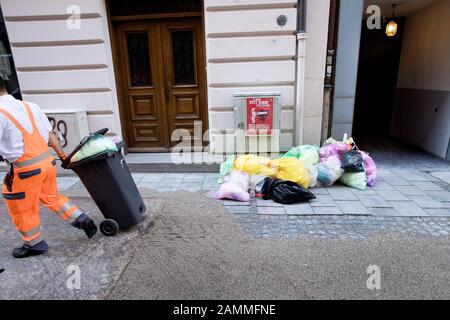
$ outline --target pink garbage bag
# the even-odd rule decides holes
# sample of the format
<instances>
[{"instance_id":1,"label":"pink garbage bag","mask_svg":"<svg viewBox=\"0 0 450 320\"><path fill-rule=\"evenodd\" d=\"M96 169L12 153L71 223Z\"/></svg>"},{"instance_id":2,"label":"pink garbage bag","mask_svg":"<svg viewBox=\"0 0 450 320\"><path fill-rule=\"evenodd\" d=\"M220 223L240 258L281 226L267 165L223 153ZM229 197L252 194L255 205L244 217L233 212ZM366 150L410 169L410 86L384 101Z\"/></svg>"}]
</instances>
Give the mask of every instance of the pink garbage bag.
<instances>
[{"instance_id":1,"label":"pink garbage bag","mask_svg":"<svg viewBox=\"0 0 450 320\"><path fill-rule=\"evenodd\" d=\"M350 150L350 146L346 143L345 142L335 141L335 142L328 144L324 144L319 150L320 161L323 162L331 156L337 155L340 157L341 154L345 152Z\"/></svg>"},{"instance_id":2,"label":"pink garbage bag","mask_svg":"<svg viewBox=\"0 0 450 320\"><path fill-rule=\"evenodd\" d=\"M246 202L250 201L249 187L250 179L249 175L245 172L237 171L231 171L229 175L226 176L224 181L217 192L214 195L216 199L227 199Z\"/></svg>"},{"instance_id":3,"label":"pink garbage bag","mask_svg":"<svg viewBox=\"0 0 450 320\"><path fill-rule=\"evenodd\" d=\"M371 187L372 187L376 184L376 180L377 170L376 165L373 159L366 153L362 151L359 152L361 153L363 160L363 162L367 178L367 185Z\"/></svg>"}]
</instances>

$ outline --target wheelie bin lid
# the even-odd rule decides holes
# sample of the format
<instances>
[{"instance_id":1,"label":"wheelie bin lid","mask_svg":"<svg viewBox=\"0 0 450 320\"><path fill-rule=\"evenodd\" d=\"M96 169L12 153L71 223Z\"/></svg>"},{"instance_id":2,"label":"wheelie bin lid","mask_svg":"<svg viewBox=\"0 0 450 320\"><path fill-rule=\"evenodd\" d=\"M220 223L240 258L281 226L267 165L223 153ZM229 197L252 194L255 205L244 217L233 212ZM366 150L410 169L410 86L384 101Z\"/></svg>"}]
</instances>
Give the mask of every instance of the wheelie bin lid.
<instances>
[{"instance_id":1,"label":"wheelie bin lid","mask_svg":"<svg viewBox=\"0 0 450 320\"><path fill-rule=\"evenodd\" d=\"M65 169L72 169L83 165L89 162L98 160L105 159L111 156L117 152L111 151L107 151L91 156L79 161L72 163L70 161L75 154L92 138L97 135L104 135L108 132L109 128L103 128L89 135L82 139L75 149L71 152L63 162L61 166ZM124 141L120 141L122 142L116 143L117 148L120 152L124 145Z\"/></svg>"}]
</instances>

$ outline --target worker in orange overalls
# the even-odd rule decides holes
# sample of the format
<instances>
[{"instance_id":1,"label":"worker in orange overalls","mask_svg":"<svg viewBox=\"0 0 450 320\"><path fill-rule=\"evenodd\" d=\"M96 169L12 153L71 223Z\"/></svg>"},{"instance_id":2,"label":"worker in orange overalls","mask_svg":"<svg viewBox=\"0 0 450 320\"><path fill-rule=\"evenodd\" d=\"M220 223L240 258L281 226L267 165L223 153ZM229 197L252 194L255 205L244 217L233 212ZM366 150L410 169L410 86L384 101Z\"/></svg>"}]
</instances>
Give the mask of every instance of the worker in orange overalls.
<instances>
[{"instance_id":1,"label":"worker in orange overalls","mask_svg":"<svg viewBox=\"0 0 450 320\"><path fill-rule=\"evenodd\" d=\"M88 237L92 238L98 230L93 220L79 210L69 199L58 192L56 180L56 163L50 153L49 144L62 160L66 157L57 137L53 131L46 115L37 105L17 100L7 93L5 82L0 75L0 155L8 164L10 169L3 182L2 189L2 194L10 215L24 241L24 246L14 249L12 253L14 257L21 258L43 254L48 250L48 245L42 238L40 222L39 207L40 203L52 210L62 219L78 229L83 229Z\"/></svg>"}]
</instances>

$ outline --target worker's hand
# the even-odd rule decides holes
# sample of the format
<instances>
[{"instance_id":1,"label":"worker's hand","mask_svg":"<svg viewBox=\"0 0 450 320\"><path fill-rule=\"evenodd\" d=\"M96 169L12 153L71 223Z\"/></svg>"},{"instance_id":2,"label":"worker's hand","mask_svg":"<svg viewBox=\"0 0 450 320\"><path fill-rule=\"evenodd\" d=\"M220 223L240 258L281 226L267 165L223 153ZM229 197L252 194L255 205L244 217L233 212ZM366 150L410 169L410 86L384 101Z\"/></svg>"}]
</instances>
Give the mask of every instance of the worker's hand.
<instances>
[{"instance_id":1,"label":"worker's hand","mask_svg":"<svg viewBox=\"0 0 450 320\"><path fill-rule=\"evenodd\" d=\"M65 161L65 160L67 157L68 156L64 153L62 153L58 155L61 161Z\"/></svg>"}]
</instances>

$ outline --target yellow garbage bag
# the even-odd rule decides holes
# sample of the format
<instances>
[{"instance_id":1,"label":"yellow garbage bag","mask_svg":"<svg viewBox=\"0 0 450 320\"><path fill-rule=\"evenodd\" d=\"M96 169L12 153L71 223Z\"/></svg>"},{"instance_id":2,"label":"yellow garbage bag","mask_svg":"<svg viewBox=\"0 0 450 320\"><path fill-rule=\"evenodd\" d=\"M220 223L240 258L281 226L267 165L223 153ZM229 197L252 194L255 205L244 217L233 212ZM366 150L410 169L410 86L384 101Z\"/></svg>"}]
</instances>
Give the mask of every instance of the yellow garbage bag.
<instances>
[{"instance_id":1,"label":"yellow garbage bag","mask_svg":"<svg viewBox=\"0 0 450 320\"><path fill-rule=\"evenodd\" d=\"M233 170L246 172L251 175L259 175L259 174L272 177L275 175L274 169L269 166L270 159L264 157L253 155L244 155L236 158L233 166Z\"/></svg>"},{"instance_id":2,"label":"yellow garbage bag","mask_svg":"<svg viewBox=\"0 0 450 320\"><path fill-rule=\"evenodd\" d=\"M285 158L281 158L270 161L269 165L274 171L276 178L284 180L292 181L296 183L306 189L308 188L309 184L309 176L308 172L306 168L302 162L296 158L292 157L287 157Z\"/></svg>"}]
</instances>

